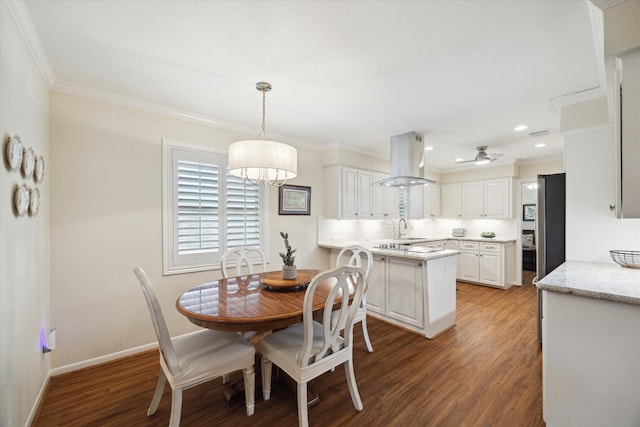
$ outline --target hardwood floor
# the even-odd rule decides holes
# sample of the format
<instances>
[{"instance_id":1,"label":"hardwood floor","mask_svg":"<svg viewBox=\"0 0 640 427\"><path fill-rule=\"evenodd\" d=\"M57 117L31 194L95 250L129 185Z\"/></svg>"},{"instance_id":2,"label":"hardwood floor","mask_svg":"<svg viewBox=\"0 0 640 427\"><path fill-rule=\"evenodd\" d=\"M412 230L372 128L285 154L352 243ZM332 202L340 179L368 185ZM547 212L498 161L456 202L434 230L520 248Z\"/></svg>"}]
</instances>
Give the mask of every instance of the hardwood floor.
<instances>
[{"instance_id":1,"label":"hardwood floor","mask_svg":"<svg viewBox=\"0 0 640 427\"><path fill-rule=\"evenodd\" d=\"M530 285L502 290L457 282L457 325L432 341L372 318L367 320L374 353L367 353L360 328L356 327L354 356L357 382L364 407L361 413L353 408L342 368L327 373L310 383L321 396L321 402L309 410L310 426L545 426L542 417L541 355L536 336L536 289ZM157 413L150 418L145 415L153 394L159 368L157 351L152 351L52 378L33 426L167 426L170 412L170 386L166 388ZM297 426L296 395L284 388L274 388L271 400L265 403L257 389L255 415L247 418L242 401L227 404L224 400L222 380L215 380L183 392L182 426ZM235 373L232 380L241 378L241 373Z\"/></svg>"}]
</instances>

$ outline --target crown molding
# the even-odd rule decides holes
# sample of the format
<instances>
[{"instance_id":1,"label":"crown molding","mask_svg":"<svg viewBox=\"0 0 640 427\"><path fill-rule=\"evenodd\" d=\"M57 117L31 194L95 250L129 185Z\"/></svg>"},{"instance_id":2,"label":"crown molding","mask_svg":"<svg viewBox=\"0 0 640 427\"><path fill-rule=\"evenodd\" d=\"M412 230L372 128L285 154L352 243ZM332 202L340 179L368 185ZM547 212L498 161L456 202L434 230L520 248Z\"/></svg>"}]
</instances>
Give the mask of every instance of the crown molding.
<instances>
[{"instance_id":1,"label":"crown molding","mask_svg":"<svg viewBox=\"0 0 640 427\"><path fill-rule=\"evenodd\" d=\"M209 126L222 128L243 133L254 133L254 131L242 126L215 120L211 118L149 102L113 93L68 82L58 81L53 86L51 90L93 100L117 105L129 108L172 117Z\"/></svg>"},{"instance_id":2,"label":"crown molding","mask_svg":"<svg viewBox=\"0 0 640 427\"><path fill-rule=\"evenodd\" d=\"M36 30L25 3L21 0L2 0L4 5L6 6L16 25L28 49L48 88L51 89L57 80L53 69L44 49L39 36Z\"/></svg>"},{"instance_id":3,"label":"crown molding","mask_svg":"<svg viewBox=\"0 0 640 427\"><path fill-rule=\"evenodd\" d=\"M558 96L551 99L550 102L555 108L559 110L564 107L580 103L607 96L607 92L600 86L595 87L572 93Z\"/></svg>"},{"instance_id":4,"label":"crown molding","mask_svg":"<svg viewBox=\"0 0 640 427\"><path fill-rule=\"evenodd\" d=\"M595 6L602 10L605 10L615 6L624 2L626 0L591 0L591 3Z\"/></svg>"}]
</instances>

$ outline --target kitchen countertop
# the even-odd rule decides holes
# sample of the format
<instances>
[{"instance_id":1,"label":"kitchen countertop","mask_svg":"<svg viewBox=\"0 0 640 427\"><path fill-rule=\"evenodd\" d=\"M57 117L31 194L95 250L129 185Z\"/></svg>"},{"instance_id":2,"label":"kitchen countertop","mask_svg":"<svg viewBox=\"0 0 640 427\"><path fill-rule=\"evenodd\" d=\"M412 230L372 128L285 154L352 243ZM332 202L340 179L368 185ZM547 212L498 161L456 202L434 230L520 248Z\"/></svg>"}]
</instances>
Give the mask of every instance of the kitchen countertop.
<instances>
[{"instance_id":1,"label":"kitchen countertop","mask_svg":"<svg viewBox=\"0 0 640 427\"><path fill-rule=\"evenodd\" d=\"M601 263L578 261L566 261L538 282L537 287L544 290L593 298L636 305L640 305L640 269L625 268L613 263Z\"/></svg>"},{"instance_id":2,"label":"kitchen countertop","mask_svg":"<svg viewBox=\"0 0 640 427\"><path fill-rule=\"evenodd\" d=\"M373 242L356 242L334 243L319 243L318 246L323 248L336 249L341 249L347 246L356 245L360 245L369 249L375 255L385 255L400 258L420 260L429 261L427 260L457 255L461 252L457 250L444 249L427 252L396 249L387 249L372 247L377 245L379 242Z\"/></svg>"}]
</instances>

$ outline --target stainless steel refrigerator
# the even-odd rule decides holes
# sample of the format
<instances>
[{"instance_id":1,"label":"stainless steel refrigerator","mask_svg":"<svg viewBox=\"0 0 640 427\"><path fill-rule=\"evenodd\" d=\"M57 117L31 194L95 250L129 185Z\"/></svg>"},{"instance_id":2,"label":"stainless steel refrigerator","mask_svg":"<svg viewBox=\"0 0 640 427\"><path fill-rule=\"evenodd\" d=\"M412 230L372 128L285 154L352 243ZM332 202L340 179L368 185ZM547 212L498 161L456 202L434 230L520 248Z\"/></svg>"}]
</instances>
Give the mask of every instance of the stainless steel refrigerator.
<instances>
[{"instance_id":1,"label":"stainless steel refrigerator","mask_svg":"<svg viewBox=\"0 0 640 427\"><path fill-rule=\"evenodd\" d=\"M565 261L565 235L566 213L566 174L538 175L536 230L536 275L535 284ZM542 299L540 290L538 290L538 340L541 344Z\"/></svg>"}]
</instances>

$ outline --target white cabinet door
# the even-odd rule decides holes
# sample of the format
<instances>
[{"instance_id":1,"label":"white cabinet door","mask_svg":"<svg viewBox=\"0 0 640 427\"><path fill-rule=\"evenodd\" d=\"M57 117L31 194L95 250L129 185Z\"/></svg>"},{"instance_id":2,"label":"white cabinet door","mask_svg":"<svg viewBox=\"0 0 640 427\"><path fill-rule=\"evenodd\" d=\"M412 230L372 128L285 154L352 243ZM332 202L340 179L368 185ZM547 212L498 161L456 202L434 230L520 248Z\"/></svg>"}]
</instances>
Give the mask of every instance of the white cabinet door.
<instances>
[{"instance_id":1,"label":"white cabinet door","mask_svg":"<svg viewBox=\"0 0 640 427\"><path fill-rule=\"evenodd\" d=\"M466 280L478 282L479 278L479 255L477 251L462 251L460 256L459 271L459 275L461 280Z\"/></svg>"},{"instance_id":2,"label":"white cabinet door","mask_svg":"<svg viewBox=\"0 0 640 427\"><path fill-rule=\"evenodd\" d=\"M501 179L484 180L483 185L484 202L483 211L483 218L506 219L511 218L511 199L511 182L509 178L499 178Z\"/></svg>"},{"instance_id":3,"label":"white cabinet door","mask_svg":"<svg viewBox=\"0 0 640 427\"><path fill-rule=\"evenodd\" d=\"M396 205L396 188L392 187L376 185L375 182L376 182L389 177L389 175L376 172L372 172L372 209L373 217L380 218L395 217Z\"/></svg>"},{"instance_id":4,"label":"white cabinet door","mask_svg":"<svg viewBox=\"0 0 640 427\"><path fill-rule=\"evenodd\" d=\"M458 218L462 216L461 195L461 184L446 184L441 187L442 195L442 217L447 218Z\"/></svg>"},{"instance_id":5,"label":"white cabinet door","mask_svg":"<svg viewBox=\"0 0 640 427\"><path fill-rule=\"evenodd\" d=\"M418 327L422 327L424 323L423 312L423 269L422 262L392 258L388 258L387 266L388 270L388 284L386 304L386 313L389 317L410 325Z\"/></svg>"},{"instance_id":6,"label":"white cabinet door","mask_svg":"<svg viewBox=\"0 0 640 427\"><path fill-rule=\"evenodd\" d=\"M436 218L441 216L441 196L441 186L438 184L429 184L424 187L424 218Z\"/></svg>"},{"instance_id":7,"label":"white cabinet door","mask_svg":"<svg viewBox=\"0 0 640 427\"><path fill-rule=\"evenodd\" d=\"M476 182L467 182L462 184L462 216L466 218L484 218L484 200L483 181L478 181Z\"/></svg>"},{"instance_id":8,"label":"white cabinet door","mask_svg":"<svg viewBox=\"0 0 640 427\"><path fill-rule=\"evenodd\" d=\"M366 299L367 303L367 310L370 311L384 314L385 310L385 298L387 277L386 276L386 257L374 255L372 267L367 285Z\"/></svg>"},{"instance_id":9,"label":"white cabinet door","mask_svg":"<svg viewBox=\"0 0 640 427\"><path fill-rule=\"evenodd\" d=\"M498 252L481 252L479 258L479 282L496 286L504 286L502 276L501 254Z\"/></svg>"},{"instance_id":10,"label":"white cabinet door","mask_svg":"<svg viewBox=\"0 0 640 427\"><path fill-rule=\"evenodd\" d=\"M368 217L373 216L372 203L372 195L373 191L372 184L372 173L367 171L359 170L357 172L357 189L358 193L357 198L357 211L356 215L361 219L365 219Z\"/></svg>"},{"instance_id":11,"label":"white cabinet door","mask_svg":"<svg viewBox=\"0 0 640 427\"><path fill-rule=\"evenodd\" d=\"M341 202L342 218L357 218L358 210L358 171L353 168L343 168L342 173L342 181Z\"/></svg>"}]
</instances>

